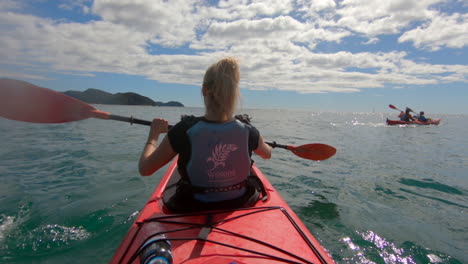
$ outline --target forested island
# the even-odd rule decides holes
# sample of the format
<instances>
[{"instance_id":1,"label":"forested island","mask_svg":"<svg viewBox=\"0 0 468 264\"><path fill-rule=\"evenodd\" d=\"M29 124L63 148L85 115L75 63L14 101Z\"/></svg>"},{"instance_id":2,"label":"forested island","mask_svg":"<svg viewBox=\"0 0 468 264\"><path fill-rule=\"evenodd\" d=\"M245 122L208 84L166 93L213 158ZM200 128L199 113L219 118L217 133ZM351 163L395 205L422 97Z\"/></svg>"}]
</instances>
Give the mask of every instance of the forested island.
<instances>
[{"instance_id":1,"label":"forested island","mask_svg":"<svg viewBox=\"0 0 468 264\"><path fill-rule=\"evenodd\" d=\"M112 94L98 89L90 88L83 92L79 91L67 91L62 93L64 94L82 101L92 104L100 104L123 105L137 105L160 106L168 106L185 107L182 103L174 101L170 101L165 103L161 102L154 101L147 97L132 92Z\"/></svg>"}]
</instances>

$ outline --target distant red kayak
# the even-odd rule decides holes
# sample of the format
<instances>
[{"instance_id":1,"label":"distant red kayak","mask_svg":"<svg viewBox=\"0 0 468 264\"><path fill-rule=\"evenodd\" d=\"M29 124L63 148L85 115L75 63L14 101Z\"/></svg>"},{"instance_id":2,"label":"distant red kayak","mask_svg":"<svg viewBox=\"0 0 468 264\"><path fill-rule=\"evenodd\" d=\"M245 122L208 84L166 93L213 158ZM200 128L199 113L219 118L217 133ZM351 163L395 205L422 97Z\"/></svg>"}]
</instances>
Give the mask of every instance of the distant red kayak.
<instances>
[{"instance_id":1,"label":"distant red kayak","mask_svg":"<svg viewBox=\"0 0 468 264\"><path fill-rule=\"evenodd\" d=\"M441 120L440 118L438 119L434 119L430 121L426 122L416 121L412 121L406 122L408 121L392 120L387 119L386 121L388 126L389 125L427 125L439 125L439 124Z\"/></svg>"},{"instance_id":2,"label":"distant red kayak","mask_svg":"<svg viewBox=\"0 0 468 264\"><path fill-rule=\"evenodd\" d=\"M156 189L142 210L115 253L110 263L140 263L140 255L148 241L156 235L163 235L171 244L173 264L239 264L296 263L333 264L334 262L297 216L281 197L263 174L254 164L252 169L264 186L263 198L252 207L195 213L175 214L169 212L163 203L164 193L175 186L174 182L179 176L175 160L169 167Z\"/></svg>"}]
</instances>

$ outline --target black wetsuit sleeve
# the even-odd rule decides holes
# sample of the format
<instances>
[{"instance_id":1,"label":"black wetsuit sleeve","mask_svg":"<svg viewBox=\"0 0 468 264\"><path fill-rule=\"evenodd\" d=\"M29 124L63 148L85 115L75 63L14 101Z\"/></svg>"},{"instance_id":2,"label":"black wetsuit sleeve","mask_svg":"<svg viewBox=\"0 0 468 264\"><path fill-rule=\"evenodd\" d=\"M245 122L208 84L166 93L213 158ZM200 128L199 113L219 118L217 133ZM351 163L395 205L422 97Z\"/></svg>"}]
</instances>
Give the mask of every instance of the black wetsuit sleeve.
<instances>
[{"instance_id":1,"label":"black wetsuit sleeve","mask_svg":"<svg viewBox=\"0 0 468 264\"><path fill-rule=\"evenodd\" d=\"M257 128L251 125L247 125L249 126L249 152L252 151L256 150L258 147L259 138L260 134Z\"/></svg>"},{"instance_id":2,"label":"black wetsuit sleeve","mask_svg":"<svg viewBox=\"0 0 468 264\"><path fill-rule=\"evenodd\" d=\"M185 127L187 126L182 122L179 122L171 128L168 132L167 135L170 143L174 151L179 154L183 152L184 148L187 146L188 140Z\"/></svg>"},{"instance_id":3,"label":"black wetsuit sleeve","mask_svg":"<svg viewBox=\"0 0 468 264\"><path fill-rule=\"evenodd\" d=\"M249 153L250 157L252 155L252 151L256 150L258 147L258 143L260 134L257 128L252 125L250 116L246 115L247 114L244 114L240 115L236 115L235 118L243 123L248 127L249 131L249 140L248 144L249 148Z\"/></svg>"},{"instance_id":4,"label":"black wetsuit sleeve","mask_svg":"<svg viewBox=\"0 0 468 264\"><path fill-rule=\"evenodd\" d=\"M174 151L179 154L178 163L179 170L182 176L186 175L185 170L188 163L190 159L191 153L191 146L189 138L186 132L201 119L200 117L190 116L183 116L179 122L170 130L169 130L167 135L170 143Z\"/></svg>"},{"instance_id":5,"label":"black wetsuit sleeve","mask_svg":"<svg viewBox=\"0 0 468 264\"><path fill-rule=\"evenodd\" d=\"M180 121L170 130L169 129L168 135L169 141L174 151L179 154L186 154L187 148L190 144L187 132L192 126L202 119L201 117L197 117L190 115L192 116L182 116Z\"/></svg>"}]
</instances>

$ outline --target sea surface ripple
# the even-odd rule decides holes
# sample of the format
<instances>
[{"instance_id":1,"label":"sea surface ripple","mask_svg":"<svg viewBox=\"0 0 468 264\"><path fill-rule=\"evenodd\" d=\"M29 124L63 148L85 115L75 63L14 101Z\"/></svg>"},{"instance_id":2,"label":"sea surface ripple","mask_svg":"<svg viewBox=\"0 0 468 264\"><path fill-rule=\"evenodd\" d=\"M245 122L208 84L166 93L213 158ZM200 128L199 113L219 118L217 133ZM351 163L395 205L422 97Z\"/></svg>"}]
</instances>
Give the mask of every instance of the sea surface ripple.
<instances>
[{"instance_id":1,"label":"sea surface ripple","mask_svg":"<svg viewBox=\"0 0 468 264\"><path fill-rule=\"evenodd\" d=\"M253 124L259 129L266 140L295 146L311 143L324 143L336 147L338 153L328 161L316 162L302 159L285 150L275 149L271 161L253 157L256 163L337 263L468 263L468 115L441 115L442 121L440 126L386 126L385 118L395 118L395 113L341 113L280 110L245 109L241 112L251 115ZM150 177L140 177L137 170L138 159L148 133L148 127L117 122L91 119L67 124L33 124L0 119L0 239L0 263L107 263L131 224L164 173L164 168ZM99 109L121 115L150 120L156 116L166 118L174 125L183 114L203 115L202 108L177 108L97 105Z\"/></svg>"}]
</instances>

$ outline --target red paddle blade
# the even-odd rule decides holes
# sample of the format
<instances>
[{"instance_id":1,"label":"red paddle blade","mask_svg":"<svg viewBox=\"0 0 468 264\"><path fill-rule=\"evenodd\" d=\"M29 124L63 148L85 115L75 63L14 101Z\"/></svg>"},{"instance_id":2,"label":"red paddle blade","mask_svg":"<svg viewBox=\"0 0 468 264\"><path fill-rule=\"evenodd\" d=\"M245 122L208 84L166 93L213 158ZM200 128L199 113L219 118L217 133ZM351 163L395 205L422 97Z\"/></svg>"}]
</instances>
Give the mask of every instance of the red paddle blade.
<instances>
[{"instance_id":1,"label":"red paddle blade","mask_svg":"<svg viewBox=\"0 0 468 264\"><path fill-rule=\"evenodd\" d=\"M302 158L312 160L318 161L325 160L331 157L336 154L336 149L333 147L329 145L317 143L313 143L315 144L308 144L296 147L294 146L288 146L288 150L292 151L294 154Z\"/></svg>"},{"instance_id":2,"label":"red paddle blade","mask_svg":"<svg viewBox=\"0 0 468 264\"><path fill-rule=\"evenodd\" d=\"M398 110L394 105L390 104L389 103L389 107L393 109Z\"/></svg>"},{"instance_id":3,"label":"red paddle blade","mask_svg":"<svg viewBox=\"0 0 468 264\"><path fill-rule=\"evenodd\" d=\"M27 122L40 123L61 123L77 121L91 117L97 117L99 111L90 105L60 93L22 81L7 79L0 79L0 116L8 119Z\"/></svg>"}]
</instances>

